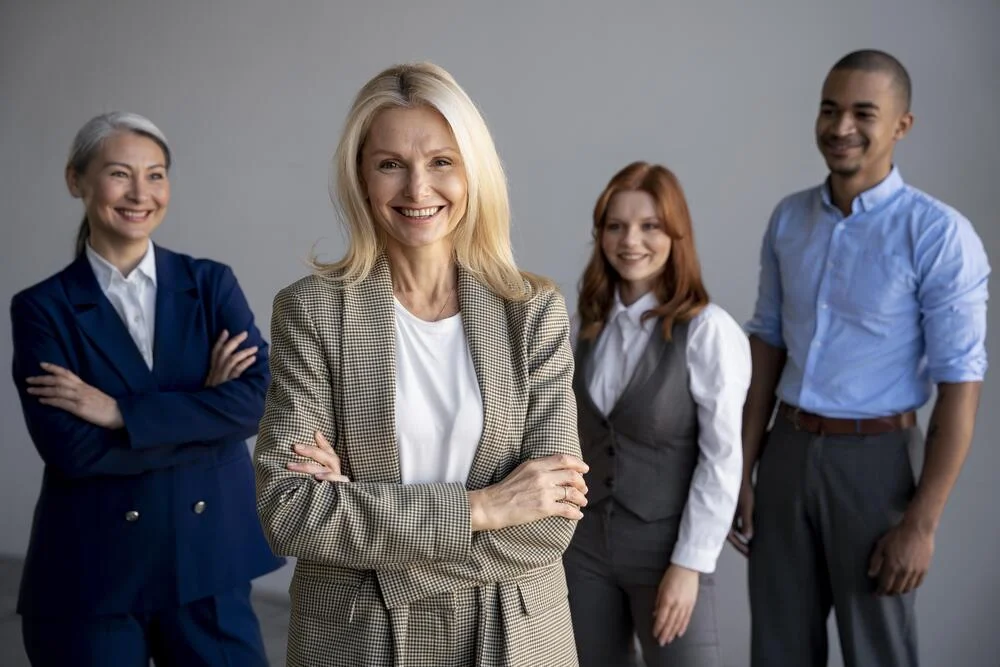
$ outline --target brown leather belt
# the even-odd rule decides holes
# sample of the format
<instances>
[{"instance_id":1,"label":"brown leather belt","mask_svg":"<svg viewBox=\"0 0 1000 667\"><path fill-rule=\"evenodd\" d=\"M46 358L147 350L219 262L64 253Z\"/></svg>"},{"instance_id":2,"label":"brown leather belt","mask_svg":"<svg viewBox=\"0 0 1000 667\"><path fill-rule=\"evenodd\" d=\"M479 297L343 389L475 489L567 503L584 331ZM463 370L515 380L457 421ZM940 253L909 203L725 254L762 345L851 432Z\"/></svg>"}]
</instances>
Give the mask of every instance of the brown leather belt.
<instances>
[{"instance_id":1,"label":"brown leather belt","mask_svg":"<svg viewBox=\"0 0 1000 667\"><path fill-rule=\"evenodd\" d=\"M916 413L912 411L884 417L857 419L831 418L804 411L794 406L781 402L778 407L779 413L789 420L797 430L815 434L844 435L872 435L898 431L910 428L916 424Z\"/></svg>"}]
</instances>

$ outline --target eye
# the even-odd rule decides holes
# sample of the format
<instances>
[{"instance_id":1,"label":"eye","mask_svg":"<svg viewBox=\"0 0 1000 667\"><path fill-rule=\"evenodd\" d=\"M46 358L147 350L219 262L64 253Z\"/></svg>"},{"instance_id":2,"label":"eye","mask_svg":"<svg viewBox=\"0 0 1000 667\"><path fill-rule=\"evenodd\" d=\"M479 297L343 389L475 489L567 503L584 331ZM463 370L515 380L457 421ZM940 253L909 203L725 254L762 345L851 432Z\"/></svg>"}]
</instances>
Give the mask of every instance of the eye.
<instances>
[{"instance_id":1,"label":"eye","mask_svg":"<svg viewBox=\"0 0 1000 667\"><path fill-rule=\"evenodd\" d=\"M619 231L621 227L620 223L616 222L608 222L605 226L605 230L611 232Z\"/></svg>"},{"instance_id":2,"label":"eye","mask_svg":"<svg viewBox=\"0 0 1000 667\"><path fill-rule=\"evenodd\" d=\"M661 229L660 223L656 222L645 222L642 226L643 231L656 231Z\"/></svg>"},{"instance_id":3,"label":"eye","mask_svg":"<svg viewBox=\"0 0 1000 667\"><path fill-rule=\"evenodd\" d=\"M111 177L120 178L128 178L129 174L122 170L115 170L110 173Z\"/></svg>"},{"instance_id":4,"label":"eye","mask_svg":"<svg viewBox=\"0 0 1000 667\"><path fill-rule=\"evenodd\" d=\"M158 172L149 175L149 179L152 180L161 180L165 179L165 174Z\"/></svg>"},{"instance_id":5,"label":"eye","mask_svg":"<svg viewBox=\"0 0 1000 667\"><path fill-rule=\"evenodd\" d=\"M860 119L865 120L870 120L874 119L874 114L869 112L860 112L855 115Z\"/></svg>"},{"instance_id":6,"label":"eye","mask_svg":"<svg viewBox=\"0 0 1000 667\"><path fill-rule=\"evenodd\" d=\"M385 160L379 163L378 168L382 170L389 170L401 168L402 166L399 161L391 159Z\"/></svg>"},{"instance_id":7,"label":"eye","mask_svg":"<svg viewBox=\"0 0 1000 667\"><path fill-rule=\"evenodd\" d=\"M435 158L432 163L434 167L445 167L450 166L454 163L450 159L446 158Z\"/></svg>"},{"instance_id":8,"label":"eye","mask_svg":"<svg viewBox=\"0 0 1000 667\"><path fill-rule=\"evenodd\" d=\"M825 117L832 117L835 113L834 109L828 108L821 108L820 112L820 116Z\"/></svg>"}]
</instances>

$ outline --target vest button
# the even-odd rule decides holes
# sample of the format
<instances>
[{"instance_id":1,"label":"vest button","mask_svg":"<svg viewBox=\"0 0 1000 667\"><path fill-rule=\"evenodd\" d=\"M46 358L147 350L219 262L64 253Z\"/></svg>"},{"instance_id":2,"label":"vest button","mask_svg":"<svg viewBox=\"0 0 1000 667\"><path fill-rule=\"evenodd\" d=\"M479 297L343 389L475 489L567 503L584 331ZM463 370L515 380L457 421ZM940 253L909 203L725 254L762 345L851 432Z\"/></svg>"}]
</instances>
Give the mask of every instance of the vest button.
<instances>
[{"instance_id":1,"label":"vest button","mask_svg":"<svg viewBox=\"0 0 1000 667\"><path fill-rule=\"evenodd\" d=\"M608 446L606 452L609 457L614 457L615 455L615 450L613 446Z\"/></svg>"},{"instance_id":2,"label":"vest button","mask_svg":"<svg viewBox=\"0 0 1000 667\"><path fill-rule=\"evenodd\" d=\"M201 500L193 504L192 511L196 514L203 514L206 508L206 503Z\"/></svg>"},{"instance_id":3,"label":"vest button","mask_svg":"<svg viewBox=\"0 0 1000 667\"><path fill-rule=\"evenodd\" d=\"M609 488L613 488L614 484L614 479L610 476L605 479L605 485Z\"/></svg>"},{"instance_id":4,"label":"vest button","mask_svg":"<svg viewBox=\"0 0 1000 667\"><path fill-rule=\"evenodd\" d=\"M140 516L139 512L134 510L126 511L124 519L128 522L134 522L138 520Z\"/></svg>"}]
</instances>

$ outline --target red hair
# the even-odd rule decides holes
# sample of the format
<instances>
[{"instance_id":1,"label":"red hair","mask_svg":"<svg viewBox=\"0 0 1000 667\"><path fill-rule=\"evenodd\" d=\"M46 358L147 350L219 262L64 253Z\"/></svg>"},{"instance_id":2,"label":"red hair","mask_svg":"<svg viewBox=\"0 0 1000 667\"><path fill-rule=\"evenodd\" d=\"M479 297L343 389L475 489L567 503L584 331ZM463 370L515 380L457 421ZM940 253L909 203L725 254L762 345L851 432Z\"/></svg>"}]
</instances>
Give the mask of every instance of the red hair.
<instances>
[{"instance_id":1,"label":"red hair","mask_svg":"<svg viewBox=\"0 0 1000 667\"><path fill-rule=\"evenodd\" d=\"M601 244L609 203L616 193L626 191L642 191L652 196L665 232L672 240L670 253L663 271L653 289L661 305L644 313L642 318L663 318L663 337L669 341L674 324L692 319L709 303L709 296L703 282L695 246L689 209L681 186L675 175L664 166L635 161L621 170L613 177L599 197L594 208L592 233L594 245L591 257L580 281L577 311L580 318L580 339L595 339L604 327L613 302L616 287L621 278L605 256Z\"/></svg>"}]
</instances>

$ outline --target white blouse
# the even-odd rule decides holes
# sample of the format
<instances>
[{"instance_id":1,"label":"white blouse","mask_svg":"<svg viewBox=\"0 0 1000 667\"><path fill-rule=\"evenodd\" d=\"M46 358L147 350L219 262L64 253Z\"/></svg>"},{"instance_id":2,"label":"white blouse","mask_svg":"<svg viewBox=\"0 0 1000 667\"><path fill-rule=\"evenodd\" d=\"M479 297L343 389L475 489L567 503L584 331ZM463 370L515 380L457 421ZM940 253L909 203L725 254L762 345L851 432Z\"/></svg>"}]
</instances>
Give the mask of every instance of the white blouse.
<instances>
[{"instance_id":1,"label":"white blouse","mask_svg":"<svg viewBox=\"0 0 1000 667\"><path fill-rule=\"evenodd\" d=\"M737 322L721 307L711 303L689 324L686 353L690 392L697 406L699 429L699 459L694 473L671 562L705 573L713 572L732 523L742 476L742 411L751 377L751 359L747 336ZM656 317L641 322L641 314L660 305L651 291L626 308L617 293L608 320L593 349L593 372L588 388L595 405L606 415L611 411L630 380L654 331L659 335ZM579 318L574 318L574 342L579 326Z\"/></svg>"},{"instance_id":2,"label":"white blouse","mask_svg":"<svg viewBox=\"0 0 1000 667\"><path fill-rule=\"evenodd\" d=\"M113 265L100 255L87 243L85 251L92 270L103 293L109 300L123 322L150 370L153 368L153 348L155 328L155 308L157 292L157 279L154 246L150 240L147 251L137 267L126 277Z\"/></svg>"},{"instance_id":3,"label":"white blouse","mask_svg":"<svg viewBox=\"0 0 1000 667\"><path fill-rule=\"evenodd\" d=\"M402 482L406 484L445 482L466 483L483 430L483 409L480 389L460 314L432 323L416 317L395 299L396 355L396 400L395 413Z\"/></svg>"}]
</instances>

